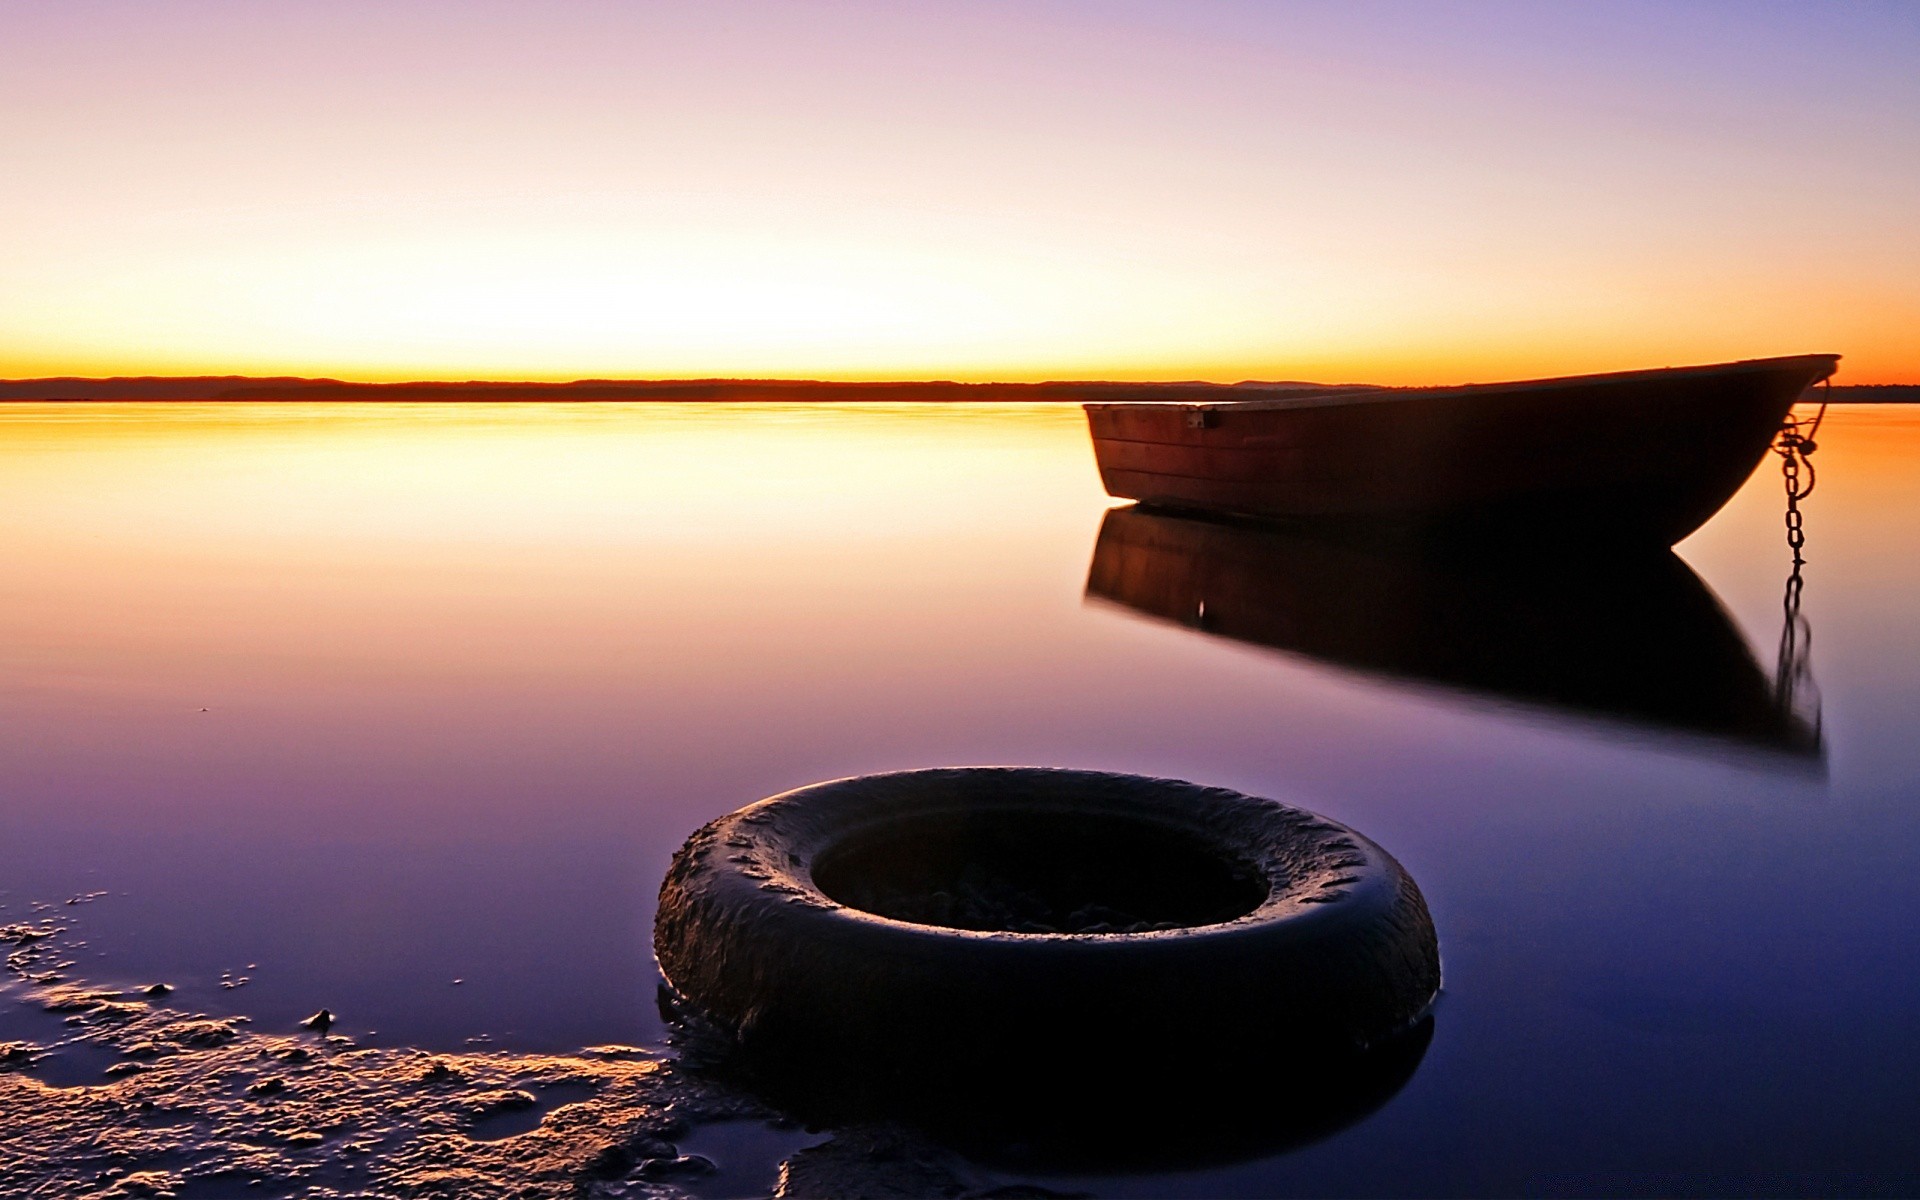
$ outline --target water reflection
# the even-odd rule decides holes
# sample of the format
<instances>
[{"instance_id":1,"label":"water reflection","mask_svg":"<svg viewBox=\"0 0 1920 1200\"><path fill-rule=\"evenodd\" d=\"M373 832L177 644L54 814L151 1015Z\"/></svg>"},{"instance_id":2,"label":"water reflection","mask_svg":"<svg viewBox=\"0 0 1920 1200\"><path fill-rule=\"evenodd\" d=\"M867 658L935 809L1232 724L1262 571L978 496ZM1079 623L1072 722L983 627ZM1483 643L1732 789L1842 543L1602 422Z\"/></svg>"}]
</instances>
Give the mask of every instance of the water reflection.
<instances>
[{"instance_id":1,"label":"water reflection","mask_svg":"<svg viewBox=\"0 0 1920 1200\"><path fill-rule=\"evenodd\" d=\"M1066 1062L1047 1055L959 1059L887 1070L823 1056L799 1071L745 1058L731 1039L688 1011L664 985L658 991L661 1014L683 1065L704 1077L741 1089L815 1128L859 1128L877 1123L902 1125L993 1168L1030 1173L1195 1171L1259 1159L1311 1145L1357 1125L1389 1103L1416 1075L1434 1038L1435 1020L1430 1013L1406 1030L1362 1051L1314 1052L1299 1047L1255 1049L1234 1058L1195 1058L1180 1047L1142 1040L1115 1043L1111 1053Z\"/></svg>"},{"instance_id":2,"label":"water reflection","mask_svg":"<svg viewBox=\"0 0 1920 1200\"><path fill-rule=\"evenodd\" d=\"M1446 932L1446 991L1433 1044L1405 1086L1370 1116L1283 1157L1177 1177L1112 1172L1044 1179L1051 1190L1117 1197L1647 1192L1683 1176L1699 1194L1920 1193L1911 1133L1920 1120L1912 999L1920 990L1920 493L1920 407L1843 407L1822 426L1805 595L1827 707L1831 786L1801 770L1740 770L1707 755L1643 753L1637 738L1563 737L1520 721L1479 719L1421 689L1368 686L1295 650L1299 663L1082 605L1091 539L1106 508L1078 408L787 409L758 406L232 406L0 406L0 910L0 924L31 918L40 899L85 942L75 975L129 988L165 980L181 1008L252 1017L254 1030L286 1032L323 1005L363 1044L553 1052L661 1037L648 937L658 879L687 832L717 813L813 779L955 762L1044 762L1203 779L1316 807L1378 836L1417 876ZM1681 550L1748 633L1764 677L1782 618L1781 480L1766 471ZM1198 1097L1166 1092L1113 1128L1142 1155L1187 1150L1161 1128ZM1214 590L1207 612L1224 623L1229 594ZM1535 584L1543 610L1575 602Z\"/></svg>"},{"instance_id":3,"label":"water reflection","mask_svg":"<svg viewBox=\"0 0 1920 1200\"><path fill-rule=\"evenodd\" d=\"M1334 539L1261 526L1201 520L1128 507L1108 511L1098 536L1085 594L1212 635L1300 655L1347 670L1585 717L1713 739L1823 764L1824 750L1816 715L1801 712L1765 671L1713 592L1671 551L1519 561L1459 552L1429 553L1416 546Z\"/></svg>"}]
</instances>

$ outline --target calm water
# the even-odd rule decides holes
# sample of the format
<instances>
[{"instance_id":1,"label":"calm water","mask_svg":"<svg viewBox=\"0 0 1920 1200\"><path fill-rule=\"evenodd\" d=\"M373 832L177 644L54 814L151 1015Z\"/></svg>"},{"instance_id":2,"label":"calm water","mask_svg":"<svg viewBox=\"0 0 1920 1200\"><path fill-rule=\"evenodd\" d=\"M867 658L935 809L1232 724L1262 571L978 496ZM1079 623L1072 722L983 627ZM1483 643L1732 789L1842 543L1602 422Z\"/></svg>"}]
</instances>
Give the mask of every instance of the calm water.
<instances>
[{"instance_id":1,"label":"calm water","mask_svg":"<svg viewBox=\"0 0 1920 1200\"><path fill-rule=\"evenodd\" d=\"M1590 563L1568 575L1519 581L1324 557L1231 531L1194 540L1109 520L1077 408L331 407L0 406L0 922L87 892L106 894L70 910L90 979L175 983L184 1002L282 1028L324 1004L376 1044L551 1049L660 1039L649 938L654 894L673 848L703 820L775 791L844 774L942 764L1037 763L1169 774L1284 798L1353 824L1394 852L1422 885L1439 927L1446 982L1429 1051L1403 1090L1375 1114L1309 1147L1220 1167L1043 1181L1112 1195L1463 1192L1896 1192L1920 1188L1920 606L1920 408L1835 409L1822 433L1804 579L1813 682L1787 711L1772 692L1788 564L1773 463L1668 565Z\"/></svg>"}]
</instances>

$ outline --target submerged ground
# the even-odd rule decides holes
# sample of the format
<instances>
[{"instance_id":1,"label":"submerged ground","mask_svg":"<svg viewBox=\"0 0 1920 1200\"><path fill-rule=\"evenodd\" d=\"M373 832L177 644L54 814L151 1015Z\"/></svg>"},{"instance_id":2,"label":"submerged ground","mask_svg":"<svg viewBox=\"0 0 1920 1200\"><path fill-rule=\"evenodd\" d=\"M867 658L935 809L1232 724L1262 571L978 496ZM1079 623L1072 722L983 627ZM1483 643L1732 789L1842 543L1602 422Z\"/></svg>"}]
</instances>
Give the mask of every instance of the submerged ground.
<instances>
[{"instance_id":1,"label":"submerged ground","mask_svg":"<svg viewBox=\"0 0 1920 1200\"><path fill-rule=\"evenodd\" d=\"M1793 696L1777 676L1788 562L1773 464L1681 551L1679 569L1594 563L1587 585L1363 562L1232 537L1136 537L1106 510L1073 406L271 405L0 407L0 921L13 963L0 996L0 1191L193 1195L507 1190L724 1193L788 1192L1207 1195L1474 1193L1910 1193L1919 1186L1907 1132L1920 1121L1909 1010L1920 981L1920 618L1910 606L1920 554L1920 409L1836 408L1819 440ZM1429 1048L1394 1096L1315 1140L1188 1144L1148 1105L1130 1138L1155 1154L1010 1172L893 1129L796 1128L753 1098L673 1066L648 944L653 898L672 849L709 817L805 782L877 770L996 761L1143 771L1281 797L1359 828L1405 863L1433 906L1446 978ZM1465 617L1443 628L1409 618L1449 606ZM338 1019L325 1035L300 1023L323 1007ZM1523 634L1526 663L1500 657Z\"/></svg>"}]
</instances>

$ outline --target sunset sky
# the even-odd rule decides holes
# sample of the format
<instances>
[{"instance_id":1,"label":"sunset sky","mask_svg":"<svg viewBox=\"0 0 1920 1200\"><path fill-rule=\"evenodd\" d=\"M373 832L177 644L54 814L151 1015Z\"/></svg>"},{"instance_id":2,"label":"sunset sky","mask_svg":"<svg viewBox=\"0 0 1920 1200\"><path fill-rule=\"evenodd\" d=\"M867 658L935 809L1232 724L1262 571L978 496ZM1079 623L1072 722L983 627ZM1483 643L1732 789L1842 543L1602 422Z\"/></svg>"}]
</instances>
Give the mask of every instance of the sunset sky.
<instances>
[{"instance_id":1,"label":"sunset sky","mask_svg":"<svg viewBox=\"0 0 1920 1200\"><path fill-rule=\"evenodd\" d=\"M1441 383L1811 352L1843 353L1842 383L1920 382L1920 3L1293 4L1170 2L883 3L95 2L0 0L0 375L282 373L366 379L777 376L860 378L1290 378Z\"/></svg>"}]
</instances>

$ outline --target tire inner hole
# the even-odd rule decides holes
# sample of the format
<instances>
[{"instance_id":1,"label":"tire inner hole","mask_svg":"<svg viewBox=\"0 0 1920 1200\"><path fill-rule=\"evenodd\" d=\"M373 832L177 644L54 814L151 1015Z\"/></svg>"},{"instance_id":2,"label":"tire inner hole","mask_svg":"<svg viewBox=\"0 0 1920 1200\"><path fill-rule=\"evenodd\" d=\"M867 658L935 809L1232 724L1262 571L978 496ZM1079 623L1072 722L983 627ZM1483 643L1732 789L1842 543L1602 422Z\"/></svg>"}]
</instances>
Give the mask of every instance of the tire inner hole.
<instances>
[{"instance_id":1,"label":"tire inner hole","mask_svg":"<svg viewBox=\"0 0 1920 1200\"><path fill-rule=\"evenodd\" d=\"M1094 815L989 810L905 818L851 837L820 855L813 869L813 881L829 898L855 909L900 921L959 929L1029 933L1133 933L1216 924L1248 914L1267 898L1265 877L1224 850L1196 835L1150 821Z\"/></svg>"}]
</instances>

